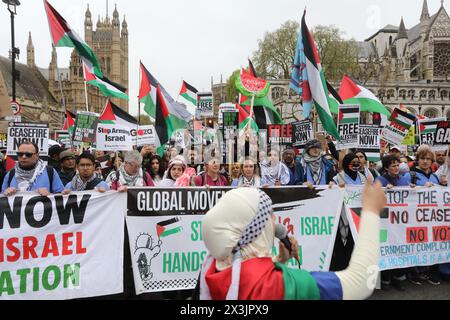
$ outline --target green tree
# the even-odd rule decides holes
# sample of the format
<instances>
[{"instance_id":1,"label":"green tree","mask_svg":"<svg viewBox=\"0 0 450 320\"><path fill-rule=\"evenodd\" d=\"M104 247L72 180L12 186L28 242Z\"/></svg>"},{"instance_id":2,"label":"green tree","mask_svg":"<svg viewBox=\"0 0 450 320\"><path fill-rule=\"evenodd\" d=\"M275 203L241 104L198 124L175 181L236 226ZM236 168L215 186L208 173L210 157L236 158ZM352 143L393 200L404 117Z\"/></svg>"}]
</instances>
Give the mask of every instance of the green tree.
<instances>
[{"instance_id":1,"label":"green tree","mask_svg":"<svg viewBox=\"0 0 450 320\"><path fill-rule=\"evenodd\" d=\"M273 32L266 32L263 39L258 41L258 48L256 52L254 52L252 59L257 73L259 77L273 79L289 79L291 75L293 62L297 43L299 23L294 21L287 21L278 29Z\"/></svg>"},{"instance_id":2,"label":"green tree","mask_svg":"<svg viewBox=\"0 0 450 320\"><path fill-rule=\"evenodd\" d=\"M299 23L292 21L287 21L278 29L273 32L267 32L262 40L258 40L258 50L254 52L252 59L259 77L272 79L290 79L291 75L293 62L297 45L298 34L300 27ZM359 47L354 39L348 40L344 39L344 33L334 26L327 26L319 25L312 30L312 32L318 52L327 80L340 80L344 74L348 74L352 75L358 71L358 64L357 60Z\"/></svg>"},{"instance_id":3,"label":"green tree","mask_svg":"<svg viewBox=\"0 0 450 320\"><path fill-rule=\"evenodd\" d=\"M236 87L235 83L237 78L240 74L240 70L235 70L229 78L228 77L227 84L225 89L226 95L226 100L229 102L235 102L239 94L239 92Z\"/></svg>"}]
</instances>

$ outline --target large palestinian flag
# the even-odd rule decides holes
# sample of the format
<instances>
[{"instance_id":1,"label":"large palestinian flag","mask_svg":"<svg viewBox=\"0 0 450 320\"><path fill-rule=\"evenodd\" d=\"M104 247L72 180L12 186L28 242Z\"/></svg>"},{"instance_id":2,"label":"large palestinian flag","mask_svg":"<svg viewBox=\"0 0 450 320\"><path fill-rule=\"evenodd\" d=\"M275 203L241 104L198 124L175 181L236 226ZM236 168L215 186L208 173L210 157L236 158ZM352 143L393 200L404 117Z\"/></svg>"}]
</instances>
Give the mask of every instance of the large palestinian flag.
<instances>
[{"instance_id":1,"label":"large palestinian flag","mask_svg":"<svg viewBox=\"0 0 450 320\"><path fill-rule=\"evenodd\" d=\"M94 68L83 62L84 72L86 82L91 85L98 87L102 94L108 97L114 97L129 100L129 98L126 93L126 89L120 85L111 81L103 76L97 76L94 71Z\"/></svg>"},{"instance_id":2,"label":"large palestinian flag","mask_svg":"<svg viewBox=\"0 0 450 320\"><path fill-rule=\"evenodd\" d=\"M306 24L306 12L305 10L302 20L302 26L301 28L303 45L306 59L306 68L312 99L313 100L318 114L323 127L329 134L339 140L339 134L329 107L329 94L324 74L313 38Z\"/></svg>"},{"instance_id":3,"label":"large palestinian flag","mask_svg":"<svg viewBox=\"0 0 450 320\"><path fill-rule=\"evenodd\" d=\"M198 90L194 87L185 81L183 81L182 87L180 93L180 95L188 101L192 103L193 105L197 106L197 96Z\"/></svg>"},{"instance_id":4,"label":"large palestinian flag","mask_svg":"<svg viewBox=\"0 0 450 320\"><path fill-rule=\"evenodd\" d=\"M193 116L186 108L183 104L176 102L164 88L156 79L145 67L141 61L140 67L141 73L141 81L139 97L139 101L145 104L144 110L150 117L155 118L156 114L157 87L159 87L169 112L172 117L173 124L177 129L186 128L188 122L192 120Z\"/></svg>"},{"instance_id":5,"label":"large palestinian flag","mask_svg":"<svg viewBox=\"0 0 450 320\"><path fill-rule=\"evenodd\" d=\"M124 127L131 129L137 129L138 121L132 116L110 101L108 100L104 110L99 119L99 122L103 124L109 124L116 125Z\"/></svg>"},{"instance_id":6,"label":"large palestinian flag","mask_svg":"<svg viewBox=\"0 0 450 320\"><path fill-rule=\"evenodd\" d=\"M162 157L165 146L169 141L175 131L176 130L174 126L173 121L174 116L170 113L162 92L158 84L156 88L156 98L155 119L156 141L157 153Z\"/></svg>"},{"instance_id":7,"label":"large palestinian flag","mask_svg":"<svg viewBox=\"0 0 450 320\"><path fill-rule=\"evenodd\" d=\"M342 99L344 103L349 104L357 104L361 105L361 112L367 112L385 114L388 118L390 115L389 111L386 108L374 94L369 90L365 88L354 80L349 77L345 75L342 80L339 92L339 95Z\"/></svg>"},{"instance_id":8,"label":"large palestinian flag","mask_svg":"<svg viewBox=\"0 0 450 320\"><path fill-rule=\"evenodd\" d=\"M47 15L53 45L56 47L66 47L75 48L75 49L83 60L88 64L92 65L94 73L98 76L102 77L101 65L92 50L82 39L69 25L63 17L45 0L44 0L44 4Z\"/></svg>"}]
</instances>

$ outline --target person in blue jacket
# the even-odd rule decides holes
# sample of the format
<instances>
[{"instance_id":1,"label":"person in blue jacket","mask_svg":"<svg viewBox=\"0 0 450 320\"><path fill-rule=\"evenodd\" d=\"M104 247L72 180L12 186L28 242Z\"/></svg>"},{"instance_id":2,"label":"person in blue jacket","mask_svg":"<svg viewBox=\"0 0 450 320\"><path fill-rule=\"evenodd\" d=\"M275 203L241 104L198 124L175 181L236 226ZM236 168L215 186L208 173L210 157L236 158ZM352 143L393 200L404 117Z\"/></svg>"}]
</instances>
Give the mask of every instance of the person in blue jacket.
<instances>
[{"instance_id":1,"label":"person in blue jacket","mask_svg":"<svg viewBox=\"0 0 450 320\"><path fill-rule=\"evenodd\" d=\"M23 141L19 147L17 152L18 160L14 169L11 170L5 177L2 187L2 193L6 196L12 196L19 192L36 191L42 196L47 196L51 194L60 193L63 191L64 187L56 170L46 165L39 157L39 149L37 145L28 141Z\"/></svg>"},{"instance_id":2,"label":"person in blue jacket","mask_svg":"<svg viewBox=\"0 0 450 320\"><path fill-rule=\"evenodd\" d=\"M406 186L410 186L411 181L410 177L406 177L400 173L400 159L393 155L389 154L382 158L383 170L384 174L376 178L377 182L379 180L383 187L390 189L394 187Z\"/></svg>"},{"instance_id":3,"label":"person in blue jacket","mask_svg":"<svg viewBox=\"0 0 450 320\"><path fill-rule=\"evenodd\" d=\"M295 168L295 180L297 185L328 185L333 181L333 177L336 175L333 162L327 159L322 148L322 143L318 140L310 140L306 145L303 153L301 157L297 159L297 164Z\"/></svg>"}]
</instances>

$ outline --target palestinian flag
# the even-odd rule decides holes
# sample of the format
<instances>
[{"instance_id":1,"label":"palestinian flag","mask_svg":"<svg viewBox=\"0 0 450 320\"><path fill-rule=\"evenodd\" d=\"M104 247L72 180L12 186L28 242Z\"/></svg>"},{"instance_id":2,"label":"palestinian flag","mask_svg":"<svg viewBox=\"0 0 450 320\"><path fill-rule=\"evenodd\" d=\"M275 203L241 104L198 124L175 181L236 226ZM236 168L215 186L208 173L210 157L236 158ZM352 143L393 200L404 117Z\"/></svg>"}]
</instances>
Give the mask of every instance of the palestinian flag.
<instances>
[{"instance_id":1,"label":"palestinian flag","mask_svg":"<svg viewBox=\"0 0 450 320\"><path fill-rule=\"evenodd\" d=\"M360 110L359 106L340 106L339 111L339 123L342 124L356 123L359 124L360 114Z\"/></svg>"},{"instance_id":2,"label":"palestinian flag","mask_svg":"<svg viewBox=\"0 0 450 320\"><path fill-rule=\"evenodd\" d=\"M409 129L415 122L415 117L414 115L401 110L397 108L396 108L392 114L390 118L390 121L394 123L397 126L404 128L404 130L409 130Z\"/></svg>"},{"instance_id":3,"label":"palestinian flag","mask_svg":"<svg viewBox=\"0 0 450 320\"><path fill-rule=\"evenodd\" d=\"M133 129L137 129L138 125L138 121L132 116L110 101L108 100L104 110L99 119L99 122L103 124L109 124L121 126L131 130Z\"/></svg>"},{"instance_id":4,"label":"palestinian flag","mask_svg":"<svg viewBox=\"0 0 450 320\"><path fill-rule=\"evenodd\" d=\"M157 84L156 80L149 72L141 62L140 65L140 82L139 101L144 104L144 110L150 117L155 118L156 104L155 106L156 101L156 97L157 89L156 91Z\"/></svg>"},{"instance_id":5,"label":"palestinian flag","mask_svg":"<svg viewBox=\"0 0 450 320\"><path fill-rule=\"evenodd\" d=\"M329 95L324 74L313 38L306 24L306 12L305 10L302 20L302 25L301 29L302 35L302 39L306 60L306 67L312 99L314 101L316 109L323 127L329 134L337 139L341 138L338 131L329 107L328 95Z\"/></svg>"},{"instance_id":6,"label":"palestinian flag","mask_svg":"<svg viewBox=\"0 0 450 320\"><path fill-rule=\"evenodd\" d=\"M439 118L418 120L419 128L420 145L421 144L426 144L431 146L435 151L445 149L443 150L447 149L447 146L435 146L434 143L437 127L439 122L446 121L447 121L447 117L441 117Z\"/></svg>"},{"instance_id":7,"label":"palestinian flag","mask_svg":"<svg viewBox=\"0 0 450 320\"><path fill-rule=\"evenodd\" d=\"M180 221L179 217L163 221L157 223L156 227L156 231L159 238L165 237L178 233L182 231L182 227L177 227L171 228L170 226Z\"/></svg>"},{"instance_id":8,"label":"palestinian flag","mask_svg":"<svg viewBox=\"0 0 450 320\"><path fill-rule=\"evenodd\" d=\"M149 116L155 119L156 115L156 103L157 97L156 88L159 86L161 92L168 110L171 116L172 122L176 129L183 129L187 127L187 123L193 119L193 115L187 110L185 105L175 101L165 89L157 80L156 78L152 76L141 62L141 82L139 100L146 104L144 109Z\"/></svg>"},{"instance_id":9,"label":"palestinian flag","mask_svg":"<svg viewBox=\"0 0 450 320\"><path fill-rule=\"evenodd\" d=\"M98 87L100 91L104 96L108 97L114 97L122 99L129 100L129 98L126 93L126 89L120 85L111 81L104 76L97 76L94 71L92 66L89 66L89 64L83 62L84 72L86 82L91 85Z\"/></svg>"},{"instance_id":10,"label":"palestinian flag","mask_svg":"<svg viewBox=\"0 0 450 320\"><path fill-rule=\"evenodd\" d=\"M263 98L255 98L254 103L253 114L254 112L253 118L256 125L260 130L266 130L269 125L278 124L283 124L282 118L278 111L273 105L267 96ZM239 117L241 121L241 113L244 117L247 112L249 118L250 114L251 100L249 99L242 104L240 108L244 107L242 111L240 110L240 115ZM254 127L253 122L251 127Z\"/></svg>"},{"instance_id":11,"label":"palestinian flag","mask_svg":"<svg viewBox=\"0 0 450 320\"><path fill-rule=\"evenodd\" d=\"M185 81L183 81L182 87L180 93L180 95L190 102L196 106L197 106L197 96L198 90L194 87L189 84Z\"/></svg>"},{"instance_id":12,"label":"palestinian flag","mask_svg":"<svg viewBox=\"0 0 450 320\"><path fill-rule=\"evenodd\" d=\"M326 85L327 83L327 88L329 92L329 101L330 111L335 114L338 114L339 109L339 105L345 104L344 103L339 95L329 82L327 80Z\"/></svg>"},{"instance_id":13,"label":"palestinian flag","mask_svg":"<svg viewBox=\"0 0 450 320\"><path fill-rule=\"evenodd\" d=\"M98 76L103 76L101 69L101 65L92 50L82 39L69 25L63 17L45 0L44 0L44 4L47 15L53 45L56 47L65 47L74 48L85 62L93 66L94 73Z\"/></svg>"},{"instance_id":14,"label":"palestinian flag","mask_svg":"<svg viewBox=\"0 0 450 320\"><path fill-rule=\"evenodd\" d=\"M67 110L66 109L65 121L62 130L68 131L71 136L75 127L75 123L76 115L71 112Z\"/></svg>"},{"instance_id":15,"label":"palestinian flag","mask_svg":"<svg viewBox=\"0 0 450 320\"><path fill-rule=\"evenodd\" d=\"M156 139L157 153L162 157L165 146L170 140L173 134L176 130L172 120L174 116L170 113L161 89L159 85L156 88L157 93L156 97L155 120Z\"/></svg>"},{"instance_id":16,"label":"palestinian flag","mask_svg":"<svg viewBox=\"0 0 450 320\"><path fill-rule=\"evenodd\" d=\"M383 114L389 117L390 115L389 111L386 108L380 101L372 92L356 82L356 81L345 75L342 80L339 92L339 96L341 97L344 103L349 104L357 104L361 105L361 112L365 112L378 113Z\"/></svg>"},{"instance_id":17,"label":"palestinian flag","mask_svg":"<svg viewBox=\"0 0 450 320\"><path fill-rule=\"evenodd\" d=\"M251 106L244 106L238 105L239 117L239 129L242 130L250 126L250 127L253 131L258 132L259 130L258 126L255 121L253 117L250 116L251 108ZM255 112L255 107L254 109L254 114Z\"/></svg>"}]
</instances>

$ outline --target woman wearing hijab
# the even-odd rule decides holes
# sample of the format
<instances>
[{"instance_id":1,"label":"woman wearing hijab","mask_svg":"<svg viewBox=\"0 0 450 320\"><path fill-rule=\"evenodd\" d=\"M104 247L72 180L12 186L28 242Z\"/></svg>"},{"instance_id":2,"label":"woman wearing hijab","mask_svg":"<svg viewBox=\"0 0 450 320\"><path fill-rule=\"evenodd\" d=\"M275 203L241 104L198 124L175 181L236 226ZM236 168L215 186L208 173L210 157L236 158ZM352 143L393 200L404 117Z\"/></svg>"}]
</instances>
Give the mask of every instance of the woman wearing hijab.
<instances>
[{"instance_id":1,"label":"woman wearing hijab","mask_svg":"<svg viewBox=\"0 0 450 320\"><path fill-rule=\"evenodd\" d=\"M317 185L329 185L336 173L334 169L334 165L332 161L328 160L322 148L322 143L318 140L310 140L306 145L300 161L298 161L295 170L295 179L298 185L306 185L310 186Z\"/></svg>"},{"instance_id":2,"label":"woman wearing hijab","mask_svg":"<svg viewBox=\"0 0 450 320\"><path fill-rule=\"evenodd\" d=\"M169 163L168 168L165 173L163 179L158 186L161 187L186 187L190 186L190 181L193 174L195 174L195 169L191 168L187 168L187 164L183 156L175 156Z\"/></svg>"},{"instance_id":3,"label":"woman wearing hijab","mask_svg":"<svg viewBox=\"0 0 450 320\"><path fill-rule=\"evenodd\" d=\"M274 261L271 254L274 242L275 224L271 199L261 190L254 188L235 189L226 193L216 205L208 212L203 220L202 231L204 242L209 253L202 267L199 284L199 299L205 300L319 300L344 299L348 300L369 298L375 286L368 279L374 275L366 271L371 267L378 265L379 255L379 232L380 220L379 213L386 203L386 197L378 182L374 187L367 183L364 191L359 240L356 246L351 263L346 270L339 272L309 272L302 270L289 268L284 264L298 252L298 243L291 237L292 251L288 252L280 243L280 254Z\"/></svg>"},{"instance_id":4,"label":"woman wearing hijab","mask_svg":"<svg viewBox=\"0 0 450 320\"><path fill-rule=\"evenodd\" d=\"M362 173L360 171L361 164L359 159L357 155L353 153L349 153L344 157L342 167L343 165L343 170L334 177L334 182L341 187L345 187L347 185L364 185L367 179L366 176Z\"/></svg>"},{"instance_id":5,"label":"woman wearing hijab","mask_svg":"<svg viewBox=\"0 0 450 320\"><path fill-rule=\"evenodd\" d=\"M280 155L278 151L274 149L271 149L268 155L268 160L262 162L260 166L261 168L261 184L264 186L285 186L289 184L291 178L289 169L284 163L280 161Z\"/></svg>"}]
</instances>

